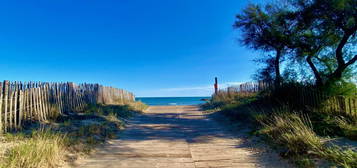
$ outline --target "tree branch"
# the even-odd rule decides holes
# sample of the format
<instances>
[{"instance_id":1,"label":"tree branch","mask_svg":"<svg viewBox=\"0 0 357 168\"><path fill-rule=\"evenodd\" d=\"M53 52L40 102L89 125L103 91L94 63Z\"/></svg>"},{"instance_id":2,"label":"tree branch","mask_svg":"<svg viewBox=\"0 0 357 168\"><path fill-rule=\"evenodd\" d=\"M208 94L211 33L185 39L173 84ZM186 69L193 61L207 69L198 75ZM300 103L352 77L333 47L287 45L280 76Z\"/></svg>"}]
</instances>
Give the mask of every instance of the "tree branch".
<instances>
[{"instance_id":1,"label":"tree branch","mask_svg":"<svg viewBox=\"0 0 357 168\"><path fill-rule=\"evenodd\" d=\"M335 54L337 60L338 66L342 66L346 63L345 62L343 58L343 54L342 51L348 40L351 35L350 33L344 33L344 34L336 49Z\"/></svg>"},{"instance_id":2,"label":"tree branch","mask_svg":"<svg viewBox=\"0 0 357 168\"><path fill-rule=\"evenodd\" d=\"M316 85L320 86L323 85L322 79L319 72L318 71L316 67L312 61L312 57L310 54L306 59L307 62L312 70L314 75L316 79Z\"/></svg>"},{"instance_id":3,"label":"tree branch","mask_svg":"<svg viewBox=\"0 0 357 168\"><path fill-rule=\"evenodd\" d=\"M357 60L357 55L356 55L344 65L346 65L346 67L356 62Z\"/></svg>"}]
</instances>

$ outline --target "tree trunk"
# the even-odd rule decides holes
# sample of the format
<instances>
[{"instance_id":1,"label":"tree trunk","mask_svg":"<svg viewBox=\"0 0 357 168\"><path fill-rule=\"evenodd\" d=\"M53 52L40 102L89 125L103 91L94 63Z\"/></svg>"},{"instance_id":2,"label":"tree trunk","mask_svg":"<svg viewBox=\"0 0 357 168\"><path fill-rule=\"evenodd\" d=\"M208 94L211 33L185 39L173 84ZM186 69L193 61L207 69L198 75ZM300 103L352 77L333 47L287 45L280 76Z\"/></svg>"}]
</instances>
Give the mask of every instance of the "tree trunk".
<instances>
[{"instance_id":1,"label":"tree trunk","mask_svg":"<svg viewBox=\"0 0 357 168\"><path fill-rule=\"evenodd\" d=\"M340 80L342 77L343 73L348 66L356 62L357 60L357 55L356 55L350 60L346 63L343 58L343 49L346 44L347 44L348 40L357 30L357 25L356 27L348 31L345 31L345 32L335 51L335 56L337 60L337 67L335 71L329 75L328 76L328 83L335 82L333 81Z\"/></svg>"},{"instance_id":2,"label":"tree trunk","mask_svg":"<svg viewBox=\"0 0 357 168\"><path fill-rule=\"evenodd\" d=\"M312 59L312 55L309 55L306 59L307 62L312 70L316 80L316 85L318 86L322 86L323 84L323 82L321 77L315 65L313 64Z\"/></svg>"},{"instance_id":3,"label":"tree trunk","mask_svg":"<svg viewBox=\"0 0 357 168\"><path fill-rule=\"evenodd\" d=\"M276 51L276 55L274 63L275 71L275 86L276 88L280 87L281 82L280 69L280 62L281 54L282 50L281 49L277 49Z\"/></svg>"},{"instance_id":4,"label":"tree trunk","mask_svg":"<svg viewBox=\"0 0 357 168\"><path fill-rule=\"evenodd\" d=\"M339 64L335 71L331 74L329 76L328 81L331 82L338 80L342 78L343 73L348 66L354 64L357 60L357 55L355 55L352 59L348 61L348 62L341 65Z\"/></svg>"}]
</instances>

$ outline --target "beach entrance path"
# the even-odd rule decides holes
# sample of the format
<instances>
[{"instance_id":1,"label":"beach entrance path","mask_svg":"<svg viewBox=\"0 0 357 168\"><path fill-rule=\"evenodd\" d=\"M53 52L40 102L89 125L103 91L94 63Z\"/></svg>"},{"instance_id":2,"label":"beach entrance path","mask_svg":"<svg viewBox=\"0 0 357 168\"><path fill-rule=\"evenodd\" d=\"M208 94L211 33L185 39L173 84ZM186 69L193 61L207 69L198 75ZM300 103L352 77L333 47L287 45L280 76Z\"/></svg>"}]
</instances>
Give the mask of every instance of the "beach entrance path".
<instances>
[{"instance_id":1,"label":"beach entrance path","mask_svg":"<svg viewBox=\"0 0 357 168\"><path fill-rule=\"evenodd\" d=\"M254 167L287 167L286 162L280 160L276 154L258 152L250 148L245 143L244 137L247 133L232 133L226 130L224 126L210 119L206 118L197 106L151 106L146 113L137 116L131 119L125 131L120 134L118 139L112 140L106 144L98 148L96 152L86 159L82 160L76 167L87 168L187 168L232 167L237 168Z\"/></svg>"}]
</instances>

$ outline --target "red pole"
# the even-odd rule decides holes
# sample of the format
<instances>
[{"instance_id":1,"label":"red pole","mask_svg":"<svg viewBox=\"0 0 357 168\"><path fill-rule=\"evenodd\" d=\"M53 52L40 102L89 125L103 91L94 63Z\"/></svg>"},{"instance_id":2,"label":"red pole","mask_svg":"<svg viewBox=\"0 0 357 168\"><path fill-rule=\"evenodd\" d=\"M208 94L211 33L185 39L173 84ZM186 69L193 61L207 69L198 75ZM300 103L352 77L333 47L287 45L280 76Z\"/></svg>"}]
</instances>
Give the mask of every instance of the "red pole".
<instances>
[{"instance_id":1,"label":"red pole","mask_svg":"<svg viewBox=\"0 0 357 168\"><path fill-rule=\"evenodd\" d=\"M219 93L218 92L218 81L216 76L215 78L215 85L214 83L215 94Z\"/></svg>"}]
</instances>

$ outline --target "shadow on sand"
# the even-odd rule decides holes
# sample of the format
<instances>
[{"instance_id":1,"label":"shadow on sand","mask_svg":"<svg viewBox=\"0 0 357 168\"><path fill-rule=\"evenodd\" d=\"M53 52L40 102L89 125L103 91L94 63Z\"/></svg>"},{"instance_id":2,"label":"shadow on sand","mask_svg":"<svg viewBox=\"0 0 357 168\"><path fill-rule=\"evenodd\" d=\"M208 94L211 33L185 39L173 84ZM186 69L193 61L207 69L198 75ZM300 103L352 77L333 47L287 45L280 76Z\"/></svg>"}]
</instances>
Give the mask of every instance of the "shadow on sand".
<instances>
[{"instance_id":1,"label":"shadow on sand","mask_svg":"<svg viewBox=\"0 0 357 168\"><path fill-rule=\"evenodd\" d=\"M266 167L288 167L285 165L281 165L277 155L267 154L268 153L254 151L252 144L245 141L248 129L242 128L238 133L232 133L228 128L217 122L207 117L195 106L155 106L149 108L148 112L136 116L128 122L127 128L119 134L118 138L99 148L98 151L94 157L99 158L106 154L106 159L113 159L121 161L134 158L139 159L158 158L162 157L169 158L188 158L195 162L220 162L224 163L233 162L246 162L252 165L256 165Z\"/></svg>"}]
</instances>

